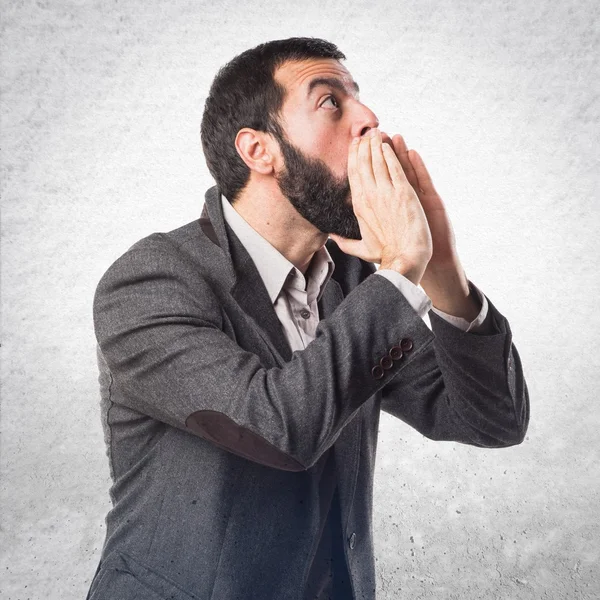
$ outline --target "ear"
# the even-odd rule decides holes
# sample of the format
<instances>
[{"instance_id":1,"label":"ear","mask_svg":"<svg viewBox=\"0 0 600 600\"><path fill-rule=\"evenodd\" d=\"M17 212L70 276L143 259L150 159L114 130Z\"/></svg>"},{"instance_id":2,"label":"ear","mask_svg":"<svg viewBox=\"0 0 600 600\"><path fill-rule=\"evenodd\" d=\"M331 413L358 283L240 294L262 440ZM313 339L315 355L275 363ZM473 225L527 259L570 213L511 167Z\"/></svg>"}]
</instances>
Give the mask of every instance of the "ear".
<instances>
[{"instance_id":1,"label":"ear","mask_svg":"<svg viewBox=\"0 0 600 600\"><path fill-rule=\"evenodd\" d=\"M273 142L272 138L269 134L249 128L243 128L238 131L235 141L235 146L238 153L244 162L251 170L264 175L268 175L274 171L276 160L273 150Z\"/></svg>"}]
</instances>

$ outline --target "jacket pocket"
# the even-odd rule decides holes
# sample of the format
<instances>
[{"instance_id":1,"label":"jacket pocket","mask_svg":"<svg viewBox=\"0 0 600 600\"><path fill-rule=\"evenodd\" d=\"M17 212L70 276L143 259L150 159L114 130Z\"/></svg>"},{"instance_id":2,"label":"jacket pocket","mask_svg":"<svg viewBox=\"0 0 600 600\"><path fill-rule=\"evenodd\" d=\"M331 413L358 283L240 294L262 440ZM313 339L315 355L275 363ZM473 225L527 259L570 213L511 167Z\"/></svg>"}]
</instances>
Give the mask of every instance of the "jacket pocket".
<instances>
[{"instance_id":1,"label":"jacket pocket","mask_svg":"<svg viewBox=\"0 0 600 600\"><path fill-rule=\"evenodd\" d=\"M89 600L200 600L199 597L186 591L160 574L124 553L117 552L106 559L102 564L90 588Z\"/></svg>"}]
</instances>

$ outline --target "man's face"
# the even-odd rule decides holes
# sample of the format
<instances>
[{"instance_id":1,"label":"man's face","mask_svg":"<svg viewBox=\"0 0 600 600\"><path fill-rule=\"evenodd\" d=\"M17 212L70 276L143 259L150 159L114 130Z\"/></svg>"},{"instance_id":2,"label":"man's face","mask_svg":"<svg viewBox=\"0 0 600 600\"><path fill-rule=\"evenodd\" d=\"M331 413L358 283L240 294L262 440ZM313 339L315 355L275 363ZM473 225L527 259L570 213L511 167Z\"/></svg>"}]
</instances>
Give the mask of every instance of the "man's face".
<instances>
[{"instance_id":1,"label":"man's face","mask_svg":"<svg viewBox=\"0 0 600 600\"><path fill-rule=\"evenodd\" d=\"M333 233L353 239L361 239L358 222L352 208L347 169L348 150L353 138L378 125L377 116L359 101L357 88L348 71L336 59L312 59L303 61L287 62L277 70L274 78L285 86L287 93L282 110L282 123L287 139L278 139L285 163L284 167L276 176L281 191L301 215L323 233Z\"/></svg>"}]
</instances>

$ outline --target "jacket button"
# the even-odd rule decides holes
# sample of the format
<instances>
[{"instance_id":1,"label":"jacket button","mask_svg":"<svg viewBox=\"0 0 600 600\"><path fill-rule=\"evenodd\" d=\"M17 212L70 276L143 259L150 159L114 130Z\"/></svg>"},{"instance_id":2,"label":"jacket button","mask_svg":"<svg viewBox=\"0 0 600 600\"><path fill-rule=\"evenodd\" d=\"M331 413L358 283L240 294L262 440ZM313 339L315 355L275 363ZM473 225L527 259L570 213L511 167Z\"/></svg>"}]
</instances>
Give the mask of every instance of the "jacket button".
<instances>
[{"instance_id":1,"label":"jacket button","mask_svg":"<svg viewBox=\"0 0 600 600\"><path fill-rule=\"evenodd\" d=\"M403 357L403 353L401 348L399 347L401 346L394 346L390 349L389 354L389 355L395 362Z\"/></svg>"},{"instance_id":2,"label":"jacket button","mask_svg":"<svg viewBox=\"0 0 600 600\"><path fill-rule=\"evenodd\" d=\"M386 355L387 356L382 357L380 361L380 366L385 370L387 370L391 368L393 364L393 360L390 356Z\"/></svg>"},{"instance_id":3,"label":"jacket button","mask_svg":"<svg viewBox=\"0 0 600 600\"><path fill-rule=\"evenodd\" d=\"M407 338L403 338L400 343L400 346L403 352L407 352L410 351L413 347L413 343L411 339Z\"/></svg>"},{"instance_id":4,"label":"jacket button","mask_svg":"<svg viewBox=\"0 0 600 600\"><path fill-rule=\"evenodd\" d=\"M379 365L377 365L372 368L371 372L374 378L377 379L381 379L384 375L384 371L382 367Z\"/></svg>"},{"instance_id":5,"label":"jacket button","mask_svg":"<svg viewBox=\"0 0 600 600\"><path fill-rule=\"evenodd\" d=\"M306 309L302 309L299 314L303 317L301 318L308 319L310 316L310 311Z\"/></svg>"},{"instance_id":6,"label":"jacket button","mask_svg":"<svg viewBox=\"0 0 600 600\"><path fill-rule=\"evenodd\" d=\"M353 549L355 548L356 538L356 534L353 532L349 538L349 545L351 549Z\"/></svg>"}]
</instances>

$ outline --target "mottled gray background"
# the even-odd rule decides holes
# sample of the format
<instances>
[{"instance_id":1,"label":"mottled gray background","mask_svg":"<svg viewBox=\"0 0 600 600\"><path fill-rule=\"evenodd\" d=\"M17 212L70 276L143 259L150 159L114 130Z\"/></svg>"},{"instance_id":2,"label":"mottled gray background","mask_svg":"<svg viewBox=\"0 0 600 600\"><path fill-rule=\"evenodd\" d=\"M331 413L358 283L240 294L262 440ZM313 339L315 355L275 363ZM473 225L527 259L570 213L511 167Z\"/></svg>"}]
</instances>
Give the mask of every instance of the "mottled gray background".
<instances>
[{"instance_id":1,"label":"mottled gray background","mask_svg":"<svg viewBox=\"0 0 600 600\"><path fill-rule=\"evenodd\" d=\"M448 208L466 273L509 319L524 366L533 408L528 438L514 449L488 450L428 440L389 415L382 415L376 479L374 525L379 599L590 599L599 597L599 457L599 224L599 4L594 0L561 2L475 1L294 2L92 1L2 1L2 392L1 425L2 523L1 596L7 600L83 599L99 559L109 501L109 478L101 428L91 309L95 285L110 263L142 236L179 227L199 216L206 188L213 184L202 157L198 131L204 100L215 71L236 54L263 41L305 34L333 40L349 56L346 64L362 88L361 99L375 110L385 131L404 134L409 146L420 151Z\"/></svg>"}]
</instances>

